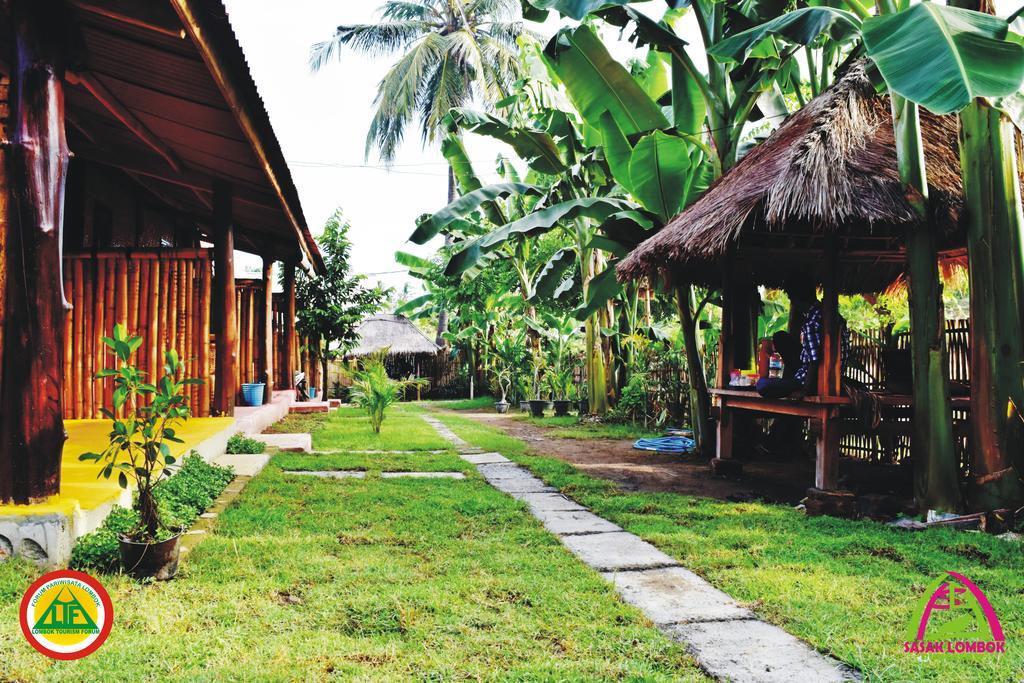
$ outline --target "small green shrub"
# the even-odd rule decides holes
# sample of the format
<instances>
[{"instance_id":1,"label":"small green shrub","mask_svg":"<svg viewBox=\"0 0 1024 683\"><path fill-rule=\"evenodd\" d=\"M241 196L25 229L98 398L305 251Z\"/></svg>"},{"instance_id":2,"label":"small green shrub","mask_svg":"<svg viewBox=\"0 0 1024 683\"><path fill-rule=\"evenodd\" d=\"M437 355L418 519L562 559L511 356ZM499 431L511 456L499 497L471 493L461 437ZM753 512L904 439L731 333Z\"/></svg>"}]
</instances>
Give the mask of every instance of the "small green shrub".
<instances>
[{"instance_id":1,"label":"small green shrub","mask_svg":"<svg viewBox=\"0 0 1024 683\"><path fill-rule=\"evenodd\" d=\"M266 443L254 438L248 437L242 434L236 434L229 438L227 445L227 454L260 454L265 452L266 448Z\"/></svg>"},{"instance_id":2,"label":"small green shrub","mask_svg":"<svg viewBox=\"0 0 1024 683\"><path fill-rule=\"evenodd\" d=\"M161 518L167 526L183 529L191 525L200 514L206 510L234 477L232 469L208 463L194 452L183 460L179 469L173 476L163 480L152 489ZM70 561L70 567L74 569L107 573L116 571L120 565L118 534L129 534L138 528L140 522L138 513L134 508L118 508L113 510L99 529L80 538L75 544Z\"/></svg>"}]
</instances>

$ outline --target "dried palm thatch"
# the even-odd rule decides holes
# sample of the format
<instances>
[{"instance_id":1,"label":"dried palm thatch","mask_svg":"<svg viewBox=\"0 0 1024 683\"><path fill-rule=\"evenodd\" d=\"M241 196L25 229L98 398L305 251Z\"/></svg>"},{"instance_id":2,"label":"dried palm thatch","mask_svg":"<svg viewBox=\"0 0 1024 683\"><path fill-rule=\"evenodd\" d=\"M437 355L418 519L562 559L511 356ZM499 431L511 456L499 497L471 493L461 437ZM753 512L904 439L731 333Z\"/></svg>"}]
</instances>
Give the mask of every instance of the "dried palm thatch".
<instances>
[{"instance_id":1,"label":"dried palm thatch","mask_svg":"<svg viewBox=\"0 0 1024 683\"><path fill-rule=\"evenodd\" d=\"M427 337L405 316L390 314L378 314L365 319L356 330L360 340L358 345L345 355L355 357L365 356L388 348L391 355L409 354L425 354L434 355L439 351L439 347Z\"/></svg>"},{"instance_id":2,"label":"dried palm thatch","mask_svg":"<svg viewBox=\"0 0 1024 683\"><path fill-rule=\"evenodd\" d=\"M720 286L725 265L749 272L757 283L780 286L794 270L818 276L825 236L834 235L841 254L840 287L845 291L880 291L902 274L901 243L907 226L918 219L899 182L889 97L877 94L868 77L864 63L854 63L831 88L791 116L767 140L753 149L689 208L631 253L617 268L621 281L644 277L685 280ZM932 222L941 233L940 244L944 249L963 245L957 226L962 200L956 118L920 112L933 213Z\"/></svg>"}]
</instances>

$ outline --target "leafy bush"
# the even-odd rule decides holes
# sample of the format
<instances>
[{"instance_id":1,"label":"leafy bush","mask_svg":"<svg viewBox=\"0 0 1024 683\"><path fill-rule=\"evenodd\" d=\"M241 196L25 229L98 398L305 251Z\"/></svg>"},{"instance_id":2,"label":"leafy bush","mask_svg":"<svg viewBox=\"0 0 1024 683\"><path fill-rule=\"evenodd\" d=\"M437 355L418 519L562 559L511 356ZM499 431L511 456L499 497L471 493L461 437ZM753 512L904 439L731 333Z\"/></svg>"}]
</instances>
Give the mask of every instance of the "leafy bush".
<instances>
[{"instance_id":1,"label":"leafy bush","mask_svg":"<svg viewBox=\"0 0 1024 683\"><path fill-rule=\"evenodd\" d=\"M242 434L235 434L229 438L227 445L227 454L260 454L265 452L266 447L266 443L254 438L248 437Z\"/></svg>"},{"instance_id":2,"label":"leafy bush","mask_svg":"<svg viewBox=\"0 0 1024 683\"><path fill-rule=\"evenodd\" d=\"M372 429L376 433L380 433L386 410L393 404L401 400L407 387L426 386L430 383L424 379L411 378L403 380L395 380L388 376L384 362L389 349L385 348L364 358L362 369L347 371L351 378L350 397L354 402L365 410L370 419Z\"/></svg>"},{"instance_id":3,"label":"leafy bush","mask_svg":"<svg viewBox=\"0 0 1024 683\"><path fill-rule=\"evenodd\" d=\"M208 463L193 451L182 463L177 473L155 485L153 492L161 517L168 526L173 525L183 529L191 525L200 514L206 510L234 477L233 471L229 468ZM137 529L140 521L136 509L118 507L113 510L98 530L79 538L73 549L70 564L73 569L106 572L116 571L120 565L118 534L128 534Z\"/></svg>"}]
</instances>

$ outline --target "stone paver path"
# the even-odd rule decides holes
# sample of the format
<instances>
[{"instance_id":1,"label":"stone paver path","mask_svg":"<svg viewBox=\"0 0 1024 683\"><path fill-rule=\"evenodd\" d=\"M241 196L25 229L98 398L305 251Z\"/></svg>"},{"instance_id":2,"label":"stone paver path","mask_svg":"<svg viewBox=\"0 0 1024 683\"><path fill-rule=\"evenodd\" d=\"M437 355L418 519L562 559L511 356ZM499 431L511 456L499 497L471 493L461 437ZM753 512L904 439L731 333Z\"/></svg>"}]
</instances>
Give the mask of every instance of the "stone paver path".
<instances>
[{"instance_id":1,"label":"stone paver path","mask_svg":"<svg viewBox=\"0 0 1024 683\"><path fill-rule=\"evenodd\" d=\"M625 601L638 608L668 636L686 645L706 673L722 680L772 683L817 682L860 680L859 674L836 660L815 651L810 646L780 628L757 619L753 613L649 543L594 514L498 453L480 453L433 416L422 417L459 450L462 458L474 465L490 485L528 504L531 512L575 555L610 581Z\"/></svg>"}]
</instances>

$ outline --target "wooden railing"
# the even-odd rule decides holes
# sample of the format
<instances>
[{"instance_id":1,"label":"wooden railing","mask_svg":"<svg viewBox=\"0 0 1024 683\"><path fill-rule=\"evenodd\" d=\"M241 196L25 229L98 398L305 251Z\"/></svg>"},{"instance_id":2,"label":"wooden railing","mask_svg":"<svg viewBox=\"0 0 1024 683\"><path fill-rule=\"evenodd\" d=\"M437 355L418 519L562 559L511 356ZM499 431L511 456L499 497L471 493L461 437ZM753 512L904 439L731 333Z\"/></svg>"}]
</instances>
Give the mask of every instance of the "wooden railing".
<instances>
[{"instance_id":1,"label":"wooden railing","mask_svg":"<svg viewBox=\"0 0 1024 683\"><path fill-rule=\"evenodd\" d=\"M213 386L212 357L210 339L210 308L212 285L211 253L205 249L133 249L86 253L64 254L64 292L72 306L65 319L64 377L64 418L69 419L101 418L100 408L112 406L112 382L94 380L96 372L113 364L113 356L101 341L101 337L110 335L116 321L126 324L130 334L141 336L143 341L136 355L136 364L151 378L159 376L163 363L163 351L174 348L185 363L187 376L205 380L203 384L187 386L185 390L194 416L209 416Z\"/></svg>"}]
</instances>

